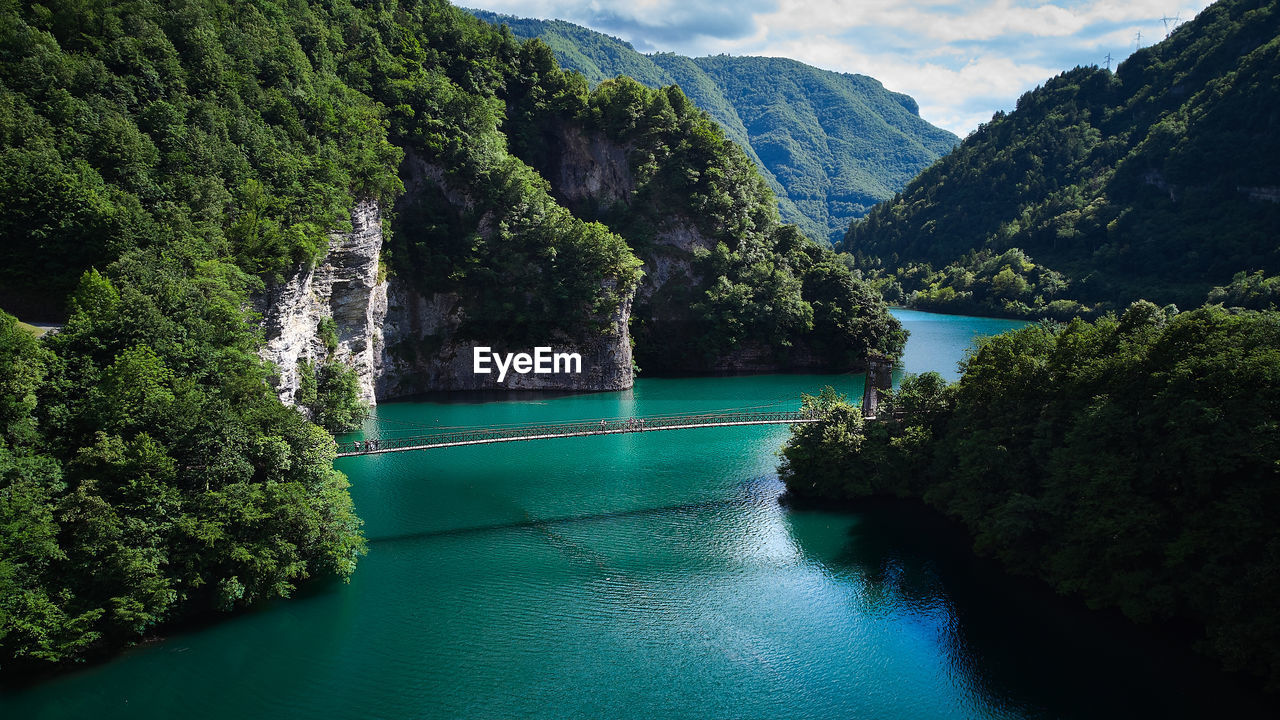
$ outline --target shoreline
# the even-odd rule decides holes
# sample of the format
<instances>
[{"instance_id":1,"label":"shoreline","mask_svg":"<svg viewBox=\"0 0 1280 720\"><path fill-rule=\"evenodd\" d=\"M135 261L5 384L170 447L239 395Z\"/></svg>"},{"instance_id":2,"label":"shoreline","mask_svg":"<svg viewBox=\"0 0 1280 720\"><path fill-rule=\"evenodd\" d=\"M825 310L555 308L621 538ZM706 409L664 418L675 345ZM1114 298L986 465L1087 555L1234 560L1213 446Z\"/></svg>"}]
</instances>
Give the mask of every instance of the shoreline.
<instances>
[{"instance_id":1,"label":"shoreline","mask_svg":"<svg viewBox=\"0 0 1280 720\"><path fill-rule=\"evenodd\" d=\"M882 495L853 499L796 498L785 486L778 502L789 512L868 516L899 528L909 544L913 536L941 562L964 571L966 579L999 582L1000 598L1015 596L1067 618L1099 626L1126 642L1152 649L1151 656L1173 661L1188 674L1187 679L1205 681L1217 689L1239 693L1241 698L1280 704L1280 692L1267 692L1262 676L1222 668L1210 657L1198 651L1194 645L1204 640L1202 628L1188 621L1176 620L1143 623L1131 619L1116 607L1091 608L1076 594L1060 594L1042 578L1012 572L998 559L980 554L974 547L975 535L961 521L946 514L919 498Z\"/></svg>"}]
</instances>

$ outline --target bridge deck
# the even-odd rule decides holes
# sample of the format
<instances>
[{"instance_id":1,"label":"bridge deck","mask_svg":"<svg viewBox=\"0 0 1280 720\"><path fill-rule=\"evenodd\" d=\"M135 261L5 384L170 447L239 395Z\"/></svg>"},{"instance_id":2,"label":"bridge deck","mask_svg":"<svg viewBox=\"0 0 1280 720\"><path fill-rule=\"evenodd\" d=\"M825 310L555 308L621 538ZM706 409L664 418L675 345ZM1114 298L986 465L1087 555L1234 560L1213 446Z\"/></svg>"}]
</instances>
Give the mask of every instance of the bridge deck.
<instances>
[{"instance_id":1,"label":"bridge deck","mask_svg":"<svg viewBox=\"0 0 1280 720\"><path fill-rule=\"evenodd\" d=\"M367 440L339 443L337 457L344 457L516 441L635 433L713 427L806 423L819 421L819 417L797 411L777 411L773 412L732 412L695 415L654 416L610 420L531 424L515 426L463 428L429 434L394 438L371 438Z\"/></svg>"}]
</instances>

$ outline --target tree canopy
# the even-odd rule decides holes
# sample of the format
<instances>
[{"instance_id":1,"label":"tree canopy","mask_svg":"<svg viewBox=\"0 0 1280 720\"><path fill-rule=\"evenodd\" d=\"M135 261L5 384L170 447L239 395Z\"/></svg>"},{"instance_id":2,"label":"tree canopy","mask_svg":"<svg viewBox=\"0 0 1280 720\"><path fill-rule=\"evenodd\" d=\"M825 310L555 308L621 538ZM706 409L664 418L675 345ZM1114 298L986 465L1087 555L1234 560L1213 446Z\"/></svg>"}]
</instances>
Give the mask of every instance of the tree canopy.
<instances>
[{"instance_id":1,"label":"tree canopy","mask_svg":"<svg viewBox=\"0 0 1280 720\"><path fill-rule=\"evenodd\" d=\"M618 316L640 281L643 215L669 208L693 218L718 245L682 311L701 335L697 350L714 357L750 336L781 346L822 331L823 351L842 361L871 345L892 351L903 337L872 290L791 227L779 225L772 195L753 166L677 88L652 90L621 80L591 91L582 75L561 71L546 44L517 38L439 0L375 2L284 0L141 0L125 3L54 0L0 5L0 307L24 315L66 318L64 329L37 341L7 313L0 315L0 665L8 670L71 661L133 643L167 621L289 594L308 577L350 575L364 545L344 477L332 468L334 431L359 423L363 412L352 374L330 358L304 368L300 401L318 426L271 393L251 296L322 257L333 234L348 230L355 203L376 199L388 217L385 267L422 292L457 292L467 313L459 334L499 342L591 337ZM647 195L636 214L580 217L555 198L528 141L547 120L577 123L634 146ZM321 323L315 332L333 351L336 329ZM660 333L644 338L661 357Z\"/></svg>"},{"instance_id":2,"label":"tree canopy","mask_svg":"<svg viewBox=\"0 0 1280 720\"><path fill-rule=\"evenodd\" d=\"M551 48L562 67L581 73L592 87L625 75L653 89L676 84L700 108L706 111L734 143L754 162L775 194L783 222L796 225L809 237L826 245L842 238L851 219L863 216L876 203L890 198L913 177L956 144L957 137L920 119L914 99L885 89L879 81L866 76L826 71L789 59L722 55L692 58L670 53L642 54L622 40L568 22L536 20L475 10L474 14L490 23L506 25L518 37L540 39Z\"/></svg>"},{"instance_id":3,"label":"tree canopy","mask_svg":"<svg viewBox=\"0 0 1280 720\"><path fill-rule=\"evenodd\" d=\"M1280 174L1271 158L1280 155L1280 119L1273 110L1280 101L1274 77L1280 70L1280 8L1271 0L1220 0L1158 44L1138 50L1112 73L1097 67L1078 67L1021 96L1013 112L1000 112L894 197L851 226L841 245L867 274L882 273L884 286L922 307L1023 317L1088 315L1123 307L1139 297L1191 308L1202 303L1211 287L1226 284L1237 271L1279 273ZM988 263L1016 249L1035 262L1031 269L1009 268L1023 280L996 287Z\"/></svg>"},{"instance_id":4,"label":"tree canopy","mask_svg":"<svg viewBox=\"0 0 1280 720\"><path fill-rule=\"evenodd\" d=\"M1280 686L1280 616L1272 599L1280 589L1280 539L1274 530L1280 502L1280 433L1275 412L1280 405L1280 313L1226 310L1216 305L1178 314L1144 301L1092 323L1041 324L986 339L964 363L962 379L948 387L936 375L910 379L886 402L903 413L900 421L868 423L848 412L797 431L784 450L783 475L790 493L824 503L883 495L919 499L963 522L974 535L976 548L1017 573L1037 577L1095 607L1115 607L1137 621L1183 621L1203 629L1199 647L1229 668L1263 675L1273 687Z\"/></svg>"}]
</instances>

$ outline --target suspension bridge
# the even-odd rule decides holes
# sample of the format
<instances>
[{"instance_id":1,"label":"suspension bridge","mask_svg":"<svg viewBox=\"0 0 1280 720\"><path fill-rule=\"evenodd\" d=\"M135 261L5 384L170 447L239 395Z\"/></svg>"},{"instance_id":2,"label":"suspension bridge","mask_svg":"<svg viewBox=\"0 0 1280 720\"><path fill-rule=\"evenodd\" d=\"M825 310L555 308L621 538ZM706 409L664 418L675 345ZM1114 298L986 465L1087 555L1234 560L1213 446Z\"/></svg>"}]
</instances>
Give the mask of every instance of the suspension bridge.
<instances>
[{"instance_id":1,"label":"suspension bridge","mask_svg":"<svg viewBox=\"0 0 1280 720\"><path fill-rule=\"evenodd\" d=\"M507 442L690 429L716 427L813 423L822 419L819 415L802 411L725 411L696 414L667 415L480 427L443 428L429 433L402 437L377 437L339 443L337 457L345 457Z\"/></svg>"},{"instance_id":2,"label":"suspension bridge","mask_svg":"<svg viewBox=\"0 0 1280 720\"><path fill-rule=\"evenodd\" d=\"M821 413L805 410L778 410L777 404L786 400L785 396L751 407L689 413L635 417L470 427L433 427L407 423L412 429L429 432L403 436L380 436L338 443L337 457L345 457L507 442L718 427L815 423L823 420ZM891 411L883 417L877 417L880 393L890 388L893 359L876 352L868 353L861 412L865 421L896 420L902 415Z\"/></svg>"}]
</instances>

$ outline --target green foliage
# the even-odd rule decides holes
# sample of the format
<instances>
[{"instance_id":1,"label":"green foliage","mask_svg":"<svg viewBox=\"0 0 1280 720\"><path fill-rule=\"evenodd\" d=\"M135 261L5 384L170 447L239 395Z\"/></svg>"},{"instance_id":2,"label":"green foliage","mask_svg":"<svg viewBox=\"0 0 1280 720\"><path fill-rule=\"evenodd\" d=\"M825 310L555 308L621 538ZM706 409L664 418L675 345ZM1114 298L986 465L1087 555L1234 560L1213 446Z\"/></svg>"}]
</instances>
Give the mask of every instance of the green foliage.
<instances>
[{"instance_id":1,"label":"green foliage","mask_svg":"<svg viewBox=\"0 0 1280 720\"><path fill-rule=\"evenodd\" d=\"M905 423L919 427L929 427L933 421L950 411L954 401L952 388L936 371L906 376L897 390L885 392L880 402L886 414L891 416L901 414Z\"/></svg>"},{"instance_id":2,"label":"green foliage","mask_svg":"<svg viewBox=\"0 0 1280 720\"><path fill-rule=\"evenodd\" d=\"M317 328L317 335L324 345L328 356L331 356L337 348L339 343L338 333L336 323L332 316L326 315L320 319Z\"/></svg>"},{"instance_id":3,"label":"green foliage","mask_svg":"<svg viewBox=\"0 0 1280 720\"><path fill-rule=\"evenodd\" d=\"M1259 310L1271 310L1280 309L1280 276L1266 276L1261 270L1250 274L1242 271L1235 275L1230 284L1213 288L1208 295L1208 301L1228 306Z\"/></svg>"},{"instance_id":4,"label":"green foliage","mask_svg":"<svg viewBox=\"0 0 1280 720\"><path fill-rule=\"evenodd\" d=\"M890 315L878 291L830 253L825 251L804 272L802 298L813 308L813 328L806 340L816 353L829 359L833 366L849 368L860 367L865 361L868 350L897 357L905 346L906 334L899 323Z\"/></svg>"},{"instance_id":5,"label":"green foliage","mask_svg":"<svg viewBox=\"0 0 1280 720\"><path fill-rule=\"evenodd\" d=\"M998 113L892 199L852 225L842 244L864 272L890 275L909 294L919 292L921 306L1014 315L1063 317L1121 307L1138 297L1197 306L1211 287L1246 269L1280 273L1275 229L1280 226L1280 204L1273 201L1280 181L1273 158L1280 155L1280 117L1270 111L1280 100L1274 78L1280 70L1280 12L1273 1L1221 0L1157 45L1139 50L1112 73L1096 67L1075 68L1024 95L1012 113ZM975 254L989 258L1019 248L1062 277L1056 300L1035 278L1027 278L1029 299L1014 298L1017 282L988 298L926 272L922 277L912 269L920 265L974 272Z\"/></svg>"},{"instance_id":6,"label":"green foliage","mask_svg":"<svg viewBox=\"0 0 1280 720\"><path fill-rule=\"evenodd\" d=\"M1087 317L1101 312L1102 305L1090 307L1060 296L1070 292L1070 285L1060 273L1035 263L1021 249L1013 248L997 254L987 249L969 254L935 272L929 264L907 263L891 278L882 278L890 286L895 300L925 310L964 314L979 314L1032 319L1047 318L1069 320L1075 317Z\"/></svg>"},{"instance_id":7,"label":"green foliage","mask_svg":"<svg viewBox=\"0 0 1280 720\"><path fill-rule=\"evenodd\" d=\"M847 501L883 495L902 496L919 489L924 467L921 451L934 437L953 405L954 392L936 372L905 377L899 390L883 391L878 416L891 419L864 423L859 408L850 405L828 388L818 397L805 396L803 407L821 412L827 417L823 423L796 426L783 449L779 471L790 497L802 502Z\"/></svg>"},{"instance_id":8,"label":"green foliage","mask_svg":"<svg viewBox=\"0 0 1280 720\"><path fill-rule=\"evenodd\" d=\"M54 498L65 488L59 461L39 451L38 392L56 358L18 325L16 319L0 311L0 653L0 657L29 657L41 660L56 660L79 651L99 637L91 626L102 613L102 609L68 610L69 589L65 579L53 574L66 556L58 542L59 526Z\"/></svg>"},{"instance_id":9,"label":"green foliage","mask_svg":"<svg viewBox=\"0 0 1280 720\"><path fill-rule=\"evenodd\" d=\"M779 472L792 496L801 499L821 497L829 488L841 486L852 479L846 464L859 455L864 439L864 425L859 408L850 403L846 397L827 385L818 396L804 395L802 399L802 411L823 415L823 421L793 426L792 435L781 451L782 459Z\"/></svg>"},{"instance_id":10,"label":"green foliage","mask_svg":"<svg viewBox=\"0 0 1280 720\"><path fill-rule=\"evenodd\" d=\"M340 363L327 361L320 364L318 368L312 363L302 363L299 368L300 383L296 402L316 424L335 434L357 429L369 415L369 406L361 399L358 375L354 370Z\"/></svg>"},{"instance_id":11,"label":"green foliage","mask_svg":"<svg viewBox=\"0 0 1280 720\"><path fill-rule=\"evenodd\" d=\"M8 446L24 446L34 442L36 435L34 411L37 403L37 392L45 377L53 356L13 317L0 311L0 442Z\"/></svg>"},{"instance_id":12,"label":"green foliage","mask_svg":"<svg viewBox=\"0 0 1280 720\"><path fill-rule=\"evenodd\" d=\"M517 37L541 39L554 53L562 67L581 73L593 88L623 75L653 89L675 84L718 123L725 136L737 144L756 165L776 197L783 221L799 226L808 236L823 242L834 242L843 237L851 219L863 216L875 203L885 200L957 143L955 136L920 119L914 99L885 90L880 82L865 76L830 72L782 58L720 56L693 58L667 53L643 55L621 40L567 22L534 20L474 10L474 14L491 23L507 25Z\"/></svg>"},{"instance_id":13,"label":"green foliage","mask_svg":"<svg viewBox=\"0 0 1280 720\"><path fill-rule=\"evenodd\" d=\"M668 279L658 291L638 297L632 312L638 362L651 372L705 371L737 352L755 349L781 366L856 367L863 362L868 348L900 353L904 336L878 296L830 252L806 239L795 227L780 224L770 190L742 151L727 139L710 117L693 105L677 86L652 90L627 77L602 82L590 95L571 82L550 82L559 91L530 104L531 89L515 89L510 104L527 109L508 124L514 137L544 137L570 127L625 149L633 187L625 198L588 198L569 204L578 214L596 218L625 239L651 264L680 263L690 272ZM553 153L540 153L531 146L522 151L549 176L558 172ZM537 147L555 147L554 139Z\"/></svg>"},{"instance_id":14,"label":"green foliage","mask_svg":"<svg viewBox=\"0 0 1280 720\"><path fill-rule=\"evenodd\" d=\"M876 423L850 445L816 443L798 432L791 442L812 459L786 476L789 489L808 496L841 501L880 493L919 498L964 522L973 531L978 551L996 556L1014 572L1038 577L1096 607L1116 607L1137 621L1180 620L1204 627L1202 647L1228 667L1256 672L1280 683L1280 617L1271 599L1280 591L1280 544L1275 535L1275 508L1280 507L1280 432L1274 410L1280 406L1280 314L1225 310L1215 305L1183 313L1139 301L1122 315L1058 325L1042 324L986 339L964 364L962 380L946 389L936 380L918 380L888 401L908 419L900 423ZM847 470L809 473L831 460Z\"/></svg>"},{"instance_id":15,"label":"green foliage","mask_svg":"<svg viewBox=\"0 0 1280 720\"><path fill-rule=\"evenodd\" d=\"M173 234L197 235L253 273L275 274L314 258L326 248L328 231L344 226L356 196L389 199L399 186L395 171L400 152L388 143L380 106L337 79L344 42L337 26L325 26L324 10L292 2L287 13L271 2L141 2L86 5L56 0L45 4L7 4L0 15L0 234L6 239L0 271L3 303L32 305L31 295L43 300L41 312L54 313L85 267L105 264L130 249L168 240Z\"/></svg>"},{"instance_id":16,"label":"green foliage","mask_svg":"<svg viewBox=\"0 0 1280 720\"><path fill-rule=\"evenodd\" d=\"M0 396L4 425L0 446L0 653L7 667L66 661L132 641L156 625L184 615L243 606L267 597L288 596L304 578L327 574L349 575L364 546L343 475L332 469L333 438L281 404L266 386L266 370L256 353L259 341L244 322L243 297L257 283L234 266L210 257L201 243L180 243L163 251L132 250L104 272L87 272L71 301L73 312L65 327L39 344L0 315L0 362L9 364Z\"/></svg>"}]
</instances>

